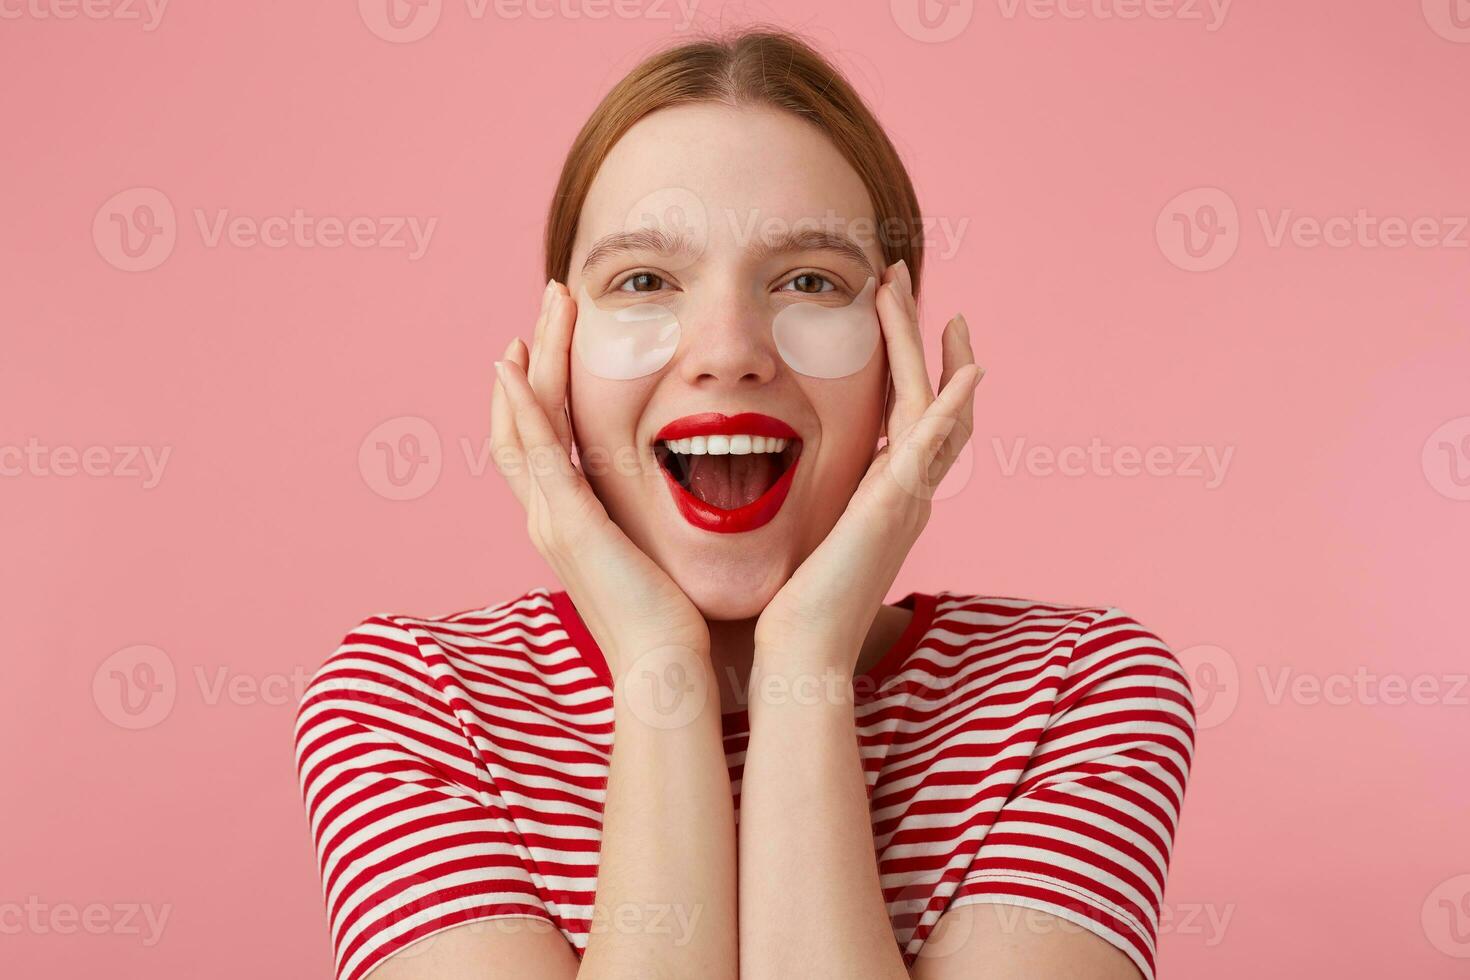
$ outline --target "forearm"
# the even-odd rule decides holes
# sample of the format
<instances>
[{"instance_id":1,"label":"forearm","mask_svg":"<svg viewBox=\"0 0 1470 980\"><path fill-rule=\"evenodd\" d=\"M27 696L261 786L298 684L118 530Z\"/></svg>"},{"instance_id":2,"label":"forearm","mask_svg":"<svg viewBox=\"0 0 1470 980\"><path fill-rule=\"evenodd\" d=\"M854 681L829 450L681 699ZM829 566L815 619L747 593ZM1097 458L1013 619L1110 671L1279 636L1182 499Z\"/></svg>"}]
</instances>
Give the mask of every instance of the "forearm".
<instances>
[{"instance_id":1,"label":"forearm","mask_svg":"<svg viewBox=\"0 0 1470 980\"><path fill-rule=\"evenodd\" d=\"M775 695L782 688L765 684L772 674L758 670L751 687L751 734L742 777L739 841L741 975L749 980L802 977L850 980L906 980L907 974L897 948L880 885L865 784L855 727L850 679L816 684L817 696Z\"/></svg>"},{"instance_id":2,"label":"forearm","mask_svg":"<svg viewBox=\"0 0 1470 980\"><path fill-rule=\"evenodd\" d=\"M637 678L615 686L615 742L609 769L594 919L579 978L675 980L692 977L732 980L737 976L735 831L731 790L721 737L718 699L710 698L689 723L660 727L668 721L652 715L630 692Z\"/></svg>"}]
</instances>

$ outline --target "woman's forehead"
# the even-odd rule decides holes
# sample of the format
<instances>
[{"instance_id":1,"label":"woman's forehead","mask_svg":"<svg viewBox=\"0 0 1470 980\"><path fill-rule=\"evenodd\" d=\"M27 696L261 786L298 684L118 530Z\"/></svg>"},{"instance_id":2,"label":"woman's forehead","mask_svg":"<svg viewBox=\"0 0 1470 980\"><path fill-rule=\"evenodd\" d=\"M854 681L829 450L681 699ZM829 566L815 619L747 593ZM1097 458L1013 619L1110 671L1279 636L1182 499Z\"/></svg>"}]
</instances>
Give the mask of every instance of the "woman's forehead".
<instances>
[{"instance_id":1,"label":"woman's forehead","mask_svg":"<svg viewBox=\"0 0 1470 980\"><path fill-rule=\"evenodd\" d=\"M862 240L861 230L874 224L873 208L858 174L820 130L791 114L769 109L737 109L722 105L698 104L660 110L639 121L610 151L590 187L578 225L576 251L581 255L606 236L647 230L676 238L692 238L705 248L749 250L769 248L796 235L820 231Z\"/></svg>"}]
</instances>

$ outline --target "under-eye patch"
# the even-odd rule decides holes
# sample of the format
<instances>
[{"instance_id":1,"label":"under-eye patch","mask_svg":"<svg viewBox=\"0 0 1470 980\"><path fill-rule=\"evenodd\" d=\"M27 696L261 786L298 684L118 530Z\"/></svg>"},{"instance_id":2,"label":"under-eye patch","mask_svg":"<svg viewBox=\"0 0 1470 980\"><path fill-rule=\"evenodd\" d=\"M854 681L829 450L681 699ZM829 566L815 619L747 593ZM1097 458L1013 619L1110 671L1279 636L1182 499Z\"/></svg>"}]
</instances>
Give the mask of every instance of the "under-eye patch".
<instances>
[{"instance_id":1,"label":"under-eye patch","mask_svg":"<svg viewBox=\"0 0 1470 980\"><path fill-rule=\"evenodd\" d=\"M811 302L791 303L776 313L772 325L773 339L784 362L798 373L815 378L830 379L852 375L866 366L877 348L881 333L876 310L876 280L870 276L851 303L841 307L833 307Z\"/></svg>"},{"instance_id":2,"label":"under-eye patch","mask_svg":"<svg viewBox=\"0 0 1470 980\"><path fill-rule=\"evenodd\" d=\"M573 334L573 348L587 370L598 377L613 380L631 380L655 373L668 364L679 345L680 327L673 311L659 304L645 303L614 309L604 309L596 305L583 286L579 286L576 323Z\"/></svg>"}]
</instances>

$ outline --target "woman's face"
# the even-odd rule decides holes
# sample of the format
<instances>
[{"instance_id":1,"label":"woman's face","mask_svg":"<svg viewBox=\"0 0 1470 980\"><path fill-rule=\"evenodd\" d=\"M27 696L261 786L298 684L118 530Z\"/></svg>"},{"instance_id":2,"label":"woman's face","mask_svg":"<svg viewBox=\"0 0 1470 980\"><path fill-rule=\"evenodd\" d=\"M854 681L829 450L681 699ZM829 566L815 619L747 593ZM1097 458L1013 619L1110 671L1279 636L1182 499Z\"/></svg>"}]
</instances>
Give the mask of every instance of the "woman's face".
<instances>
[{"instance_id":1,"label":"woman's face","mask_svg":"<svg viewBox=\"0 0 1470 980\"><path fill-rule=\"evenodd\" d=\"M881 338L870 349L837 332L809 356L839 367L815 371L778 338L794 314L775 317L794 304L818 304L834 312L796 310L795 319L817 315L841 332L863 308L861 292L869 276L881 282L883 267L871 202L857 174L816 127L787 112L701 103L662 110L643 118L622 137L602 164L582 208L567 283L581 315L571 363L571 416L583 470L612 519L674 580L708 619L725 620L755 617L837 521L875 453L887 385L887 362ZM617 355L617 345L588 343L596 331L659 330L665 350L635 370L608 368L598 358ZM706 434L704 456L695 441L669 443L668 423L707 413L756 413L769 418L735 420L729 455L716 435ZM762 444L739 435L762 436L768 451L783 423L796 434L781 452L738 452ZM694 432L712 428L706 418L688 420ZM583 290L598 312L585 309Z\"/></svg>"}]
</instances>

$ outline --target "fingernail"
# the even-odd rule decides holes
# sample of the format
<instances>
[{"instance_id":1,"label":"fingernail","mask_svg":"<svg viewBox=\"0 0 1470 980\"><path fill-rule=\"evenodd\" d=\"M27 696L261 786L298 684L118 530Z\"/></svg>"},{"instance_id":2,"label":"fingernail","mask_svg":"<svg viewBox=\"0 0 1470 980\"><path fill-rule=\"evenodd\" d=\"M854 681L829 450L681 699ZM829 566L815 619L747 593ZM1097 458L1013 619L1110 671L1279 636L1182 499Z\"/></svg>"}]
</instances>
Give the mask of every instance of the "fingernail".
<instances>
[{"instance_id":1,"label":"fingernail","mask_svg":"<svg viewBox=\"0 0 1470 980\"><path fill-rule=\"evenodd\" d=\"M495 360L493 363L498 376L503 379L505 375L505 371L504 362L501 360Z\"/></svg>"},{"instance_id":2,"label":"fingernail","mask_svg":"<svg viewBox=\"0 0 1470 980\"><path fill-rule=\"evenodd\" d=\"M550 294L553 288L555 283L554 277L548 279L547 283L544 289L544 294Z\"/></svg>"},{"instance_id":3,"label":"fingernail","mask_svg":"<svg viewBox=\"0 0 1470 980\"><path fill-rule=\"evenodd\" d=\"M986 369L983 367L979 367L976 378L974 384L977 385L983 378L986 374Z\"/></svg>"},{"instance_id":4,"label":"fingernail","mask_svg":"<svg viewBox=\"0 0 1470 980\"><path fill-rule=\"evenodd\" d=\"M969 337L969 330L967 321L963 313L957 313L956 318L958 321L965 337L967 340Z\"/></svg>"}]
</instances>

